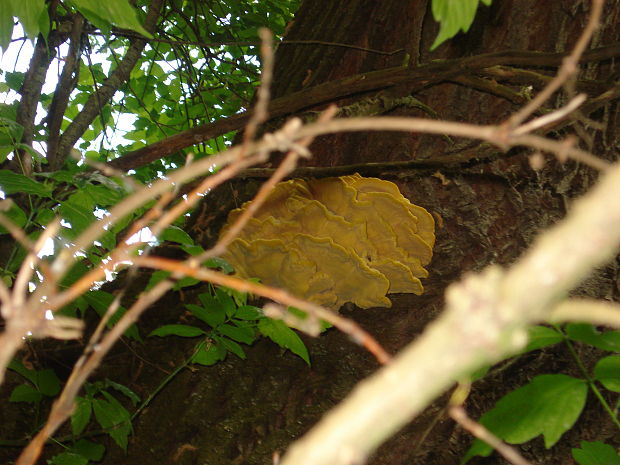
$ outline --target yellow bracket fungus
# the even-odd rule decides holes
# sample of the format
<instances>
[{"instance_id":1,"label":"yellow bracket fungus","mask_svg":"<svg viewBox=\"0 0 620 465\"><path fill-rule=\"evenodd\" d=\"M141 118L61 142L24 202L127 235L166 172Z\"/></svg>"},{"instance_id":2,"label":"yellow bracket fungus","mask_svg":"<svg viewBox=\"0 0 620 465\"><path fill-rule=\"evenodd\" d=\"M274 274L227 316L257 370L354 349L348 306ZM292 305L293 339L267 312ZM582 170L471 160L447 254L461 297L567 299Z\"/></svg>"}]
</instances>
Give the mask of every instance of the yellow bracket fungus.
<instances>
[{"instance_id":1,"label":"yellow bracket fungus","mask_svg":"<svg viewBox=\"0 0 620 465\"><path fill-rule=\"evenodd\" d=\"M429 276L424 266L430 262L435 238L433 217L423 208L410 203L401 193L395 183L375 178L367 178L355 175L313 180L295 179L277 184L263 205L241 233L230 245L224 257L234 266L237 274L243 278L259 277L263 283L283 288L310 301L336 309L350 301L361 308L392 306L387 293L414 293L419 295L424 291L420 279ZM222 233L235 221L248 204L231 212Z\"/></svg>"}]
</instances>

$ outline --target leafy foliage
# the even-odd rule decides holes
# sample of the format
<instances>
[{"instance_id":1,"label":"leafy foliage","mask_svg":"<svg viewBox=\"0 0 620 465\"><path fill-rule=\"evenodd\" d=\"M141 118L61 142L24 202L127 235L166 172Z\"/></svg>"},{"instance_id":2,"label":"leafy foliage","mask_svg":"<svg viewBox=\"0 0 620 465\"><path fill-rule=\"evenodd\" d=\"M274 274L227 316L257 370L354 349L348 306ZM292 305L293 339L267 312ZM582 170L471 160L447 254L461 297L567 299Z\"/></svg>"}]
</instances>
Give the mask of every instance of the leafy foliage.
<instances>
[{"instance_id":1,"label":"leafy foliage","mask_svg":"<svg viewBox=\"0 0 620 465\"><path fill-rule=\"evenodd\" d=\"M273 320L263 316L261 309L247 304L247 294L239 294L229 289L219 288L213 293L202 293L198 297L202 305L188 304L184 305L193 316L212 329L208 330L198 326L182 324L171 324L162 326L151 332L148 336L177 336L190 338L204 336L191 359L191 362L207 366L212 365L225 358L228 352L235 354L242 359L247 358L241 344L248 345L253 344L259 333L269 338L282 347L291 351L302 358L306 363L310 364L309 354L305 346L297 334L280 321Z\"/></svg>"}]
</instances>

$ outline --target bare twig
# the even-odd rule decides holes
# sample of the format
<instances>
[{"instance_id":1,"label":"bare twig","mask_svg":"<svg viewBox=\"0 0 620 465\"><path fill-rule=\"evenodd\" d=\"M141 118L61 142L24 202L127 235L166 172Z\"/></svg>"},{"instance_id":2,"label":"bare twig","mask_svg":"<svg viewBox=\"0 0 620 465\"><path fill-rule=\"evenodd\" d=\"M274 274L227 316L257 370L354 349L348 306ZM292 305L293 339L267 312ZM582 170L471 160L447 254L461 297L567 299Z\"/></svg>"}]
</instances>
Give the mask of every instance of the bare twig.
<instances>
[{"instance_id":1,"label":"bare twig","mask_svg":"<svg viewBox=\"0 0 620 465\"><path fill-rule=\"evenodd\" d=\"M575 110L586 100L587 96L584 94L579 94L564 106L557 110L546 114L520 126L515 129L511 134L516 136L528 133L564 118Z\"/></svg>"},{"instance_id":2,"label":"bare twig","mask_svg":"<svg viewBox=\"0 0 620 465\"><path fill-rule=\"evenodd\" d=\"M459 405L455 405L448 408L449 415L460 425L474 436L484 441L490 445L508 461L514 465L533 465L529 461L525 459L513 448L509 446L494 435L482 425L469 417L463 407Z\"/></svg>"},{"instance_id":3,"label":"bare twig","mask_svg":"<svg viewBox=\"0 0 620 465\"><path fill-rule=\"evenodd\" d=\"M596 325L602 325L620 329L620 304L611 302L591 299L569 299L560 303L550 311L549 317L549 321L554 323L577 322L587 322Z\"/></svg>"},{"instance_id":4,"label":"bare twig","mask_svg":"<svg viewBox=\"0 0 620 465\"><path fill-rule=\"evenodd\" d=\"M586 47L595 31L599 26L604 0L592 0L592 10L590 14L589 21L574 47L570 55L564 59L561 66L555 76L540 93L539 93L527 104L509 118L506 123L511 128L516 128L539 108L557 90L571 77L577 73L579 61L584 52Z\"/></svg>"},{"instance_id":5,"label":"bare twig","mask_svg":"<svg viewBox=\"0 0 620 465\"><path fill-rule=\"evenodd\" d=\"M258 32L261 40L261 53L262 59L261 82L256 94L257 100L252 115L249 120L244 131L242 147L240 157L245 155L248 144L254 139L259 125L268 119L268 107L270 99L270 88L273 75L274 56L272 42L273 38L271 32L266 28L260 28Z\"/></svg>"}]
</instances>

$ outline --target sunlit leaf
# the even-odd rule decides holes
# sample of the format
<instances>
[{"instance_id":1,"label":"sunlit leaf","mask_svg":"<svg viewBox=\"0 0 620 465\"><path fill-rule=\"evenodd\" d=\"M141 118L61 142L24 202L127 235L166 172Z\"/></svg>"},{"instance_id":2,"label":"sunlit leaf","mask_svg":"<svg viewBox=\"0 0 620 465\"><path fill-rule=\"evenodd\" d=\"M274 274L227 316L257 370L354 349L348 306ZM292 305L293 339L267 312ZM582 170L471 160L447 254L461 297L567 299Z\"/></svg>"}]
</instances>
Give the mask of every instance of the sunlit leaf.
<instances>
[{"instance_id":1,"label":"sunlit leaf","mask_svg":"<svg viewBox=\"0 0 620 465\"><path fill-rule=\"evenodd\" d=\"M70 0L71 3L90 21L102 29L109 25L114 25L123 28L133 30L149 38L153 38L151 34L145 30L138 16L137 11L127 0L108 0L104 1L98 0Z\"/></svg>"},{"instance_id":2,"label":"sunlit leaf","mask_svg":"<svg viewBox=\"0 0 620 465\"><path fill-rule=\"evenodd\" d=\"M433 50L445 41L456 35L460 31L467 32L473 22L479 2L479 0L433 0L432 5L432 11L434 19L440 23L440 30L431 48ZM485 5L490 5L491 0L482 0Z\"/></svg>"}]
</instances>

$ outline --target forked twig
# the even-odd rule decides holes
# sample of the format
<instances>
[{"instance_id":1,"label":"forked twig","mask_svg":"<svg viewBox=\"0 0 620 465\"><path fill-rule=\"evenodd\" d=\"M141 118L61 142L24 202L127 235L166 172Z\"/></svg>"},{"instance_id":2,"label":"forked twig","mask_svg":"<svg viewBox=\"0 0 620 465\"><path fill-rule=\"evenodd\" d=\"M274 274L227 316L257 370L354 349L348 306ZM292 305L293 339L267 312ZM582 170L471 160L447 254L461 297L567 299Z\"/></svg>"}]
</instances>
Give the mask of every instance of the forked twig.
<instances>
[{"instance_id":1,"label":"forked twig","mask_svg":"<svg viewBox=\"0 0 620 465\"><path fill-rule=\"evenodd\" d=\"M555 76L530 102L515 113L505 122L509 129L514 129L524 121L544 104L566 81L578 71L578 63L594 32L599 27L604 1L605 0L592 0L592 8L587 25L582 32L570 55L564 58L561 66L558 70Z\"/></svg>"}]
</instances>

